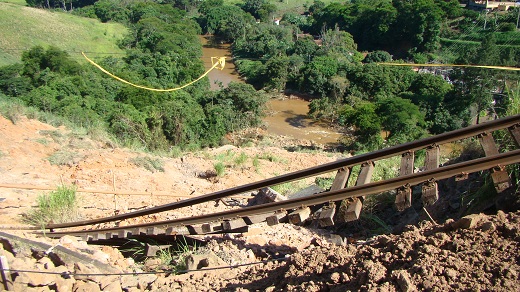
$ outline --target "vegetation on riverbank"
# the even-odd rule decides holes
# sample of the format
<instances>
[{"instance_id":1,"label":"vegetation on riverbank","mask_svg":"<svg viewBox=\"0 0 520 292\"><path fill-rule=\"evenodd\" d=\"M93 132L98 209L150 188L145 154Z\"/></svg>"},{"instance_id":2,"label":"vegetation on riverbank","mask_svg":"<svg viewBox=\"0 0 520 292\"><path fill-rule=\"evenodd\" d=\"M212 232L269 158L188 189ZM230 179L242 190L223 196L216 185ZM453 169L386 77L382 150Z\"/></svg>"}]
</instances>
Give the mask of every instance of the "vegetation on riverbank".
<instances>
[{"instance_id":1,"label":"vegetation on riverbank","mask_svg":"<svg viewBox=\"0 0 520 292\"><path fill-rule=\"evenodd\" d=\"M520 81L517 73L470 68L447 70L415 71L408 67L383 66L378 63L400 58L397 62L454 62L466 64L519 66L520 52L515 41L519 33L510 26L517 11L494 13L494 21L488 20L491 16L460 8L457 1L415 0L411 2L402 0L354 1L343 3L332 1L317 1L301 4L263 0L229 1L218 0L194 1L72 1L68 7L59 1L31 1L26 2L31 6L45 8L41 13L47 16L73 15L96 18L104 24L117 22L125 25L129 32L118 43L119 49L125 51L125 57L94 58L107 70L133 83L155 88L174 88L192 81L203 73L200 44L196 36L201 33L211 33L232 43L232 50L240 73L249 84L235 84L211 93L206 78L182 90L166 93L157 93L127 86L107 77L94 68L77 63L62 47L34 47L23 53L22 62L0 68L0 90L6 97L47 112L59 114L82 126L102 126L126 145L140 145L148 149L164 150L176 147L187 149L219 145L227 133L260 124L266 97L261 90L278 92L295 91L313 96L309 114L314 117L342 127L346 134L342 141L352 150L373 149L417 139L426 135L444 132L469 124L482 115L493 114L504 116L512 101L505 87L515 91ZM51 12L50 8L58 8L69 12ZM279 19L279 25L273 24L273 18ZM381 132L387 133L383 140Z\"/></svg>"}]
</instances>

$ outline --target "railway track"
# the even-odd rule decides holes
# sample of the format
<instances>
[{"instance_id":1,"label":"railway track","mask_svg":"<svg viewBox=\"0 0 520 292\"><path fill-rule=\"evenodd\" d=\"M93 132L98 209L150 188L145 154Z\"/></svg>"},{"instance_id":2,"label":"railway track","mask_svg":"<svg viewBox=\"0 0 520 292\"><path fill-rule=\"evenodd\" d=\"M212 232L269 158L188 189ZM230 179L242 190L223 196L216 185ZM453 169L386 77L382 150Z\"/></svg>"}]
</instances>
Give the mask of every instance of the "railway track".
<instances>
[{"instance_id":1,"label":"railway track","mask_svg":"<svg viewBox=\"0 0 520 292\"><path fill-rule=\"evenodd\" d=\"M358 219L364 197L396 189L396 205L398 210L403 210L411 206L411 187L421 185L423 204L428 205L435 203L438 198L437 181L449 178L463 179L468 173L489 170L498 193L510 190L512 185L504 166L520 163L520 114L484 123L372 152L263 180L189 199L141 210L104 218L59 224L49 224L45 235L51 237L60 237L66 235L80 236L87 240L100 240L145 235L168 235L230 232L244 228L251 224L265 221L269 224L275 224L284 220L297 224L307 219L311 214L310 206L322 206L314 216L321 226L331 226L336 221L349 221ZM133 218L176 209L216 200L275 185L335 171L336 175L330 190L309 196L222 212L164 221L140 224L130 226L71 231L67 228L99 224ZM439 145L465 139L477 136L485 153L485 157L441 167L439 163ZM394 156L401 156L401 165L398 177L382 181L371 182L372 172L377 161ZM499 130L507 130L516 144L517 150L500 153L493 139L492 133ZM414 172L415 151L426 149L424 171ZM360 166L360 171L354 187L346 187L354 166Z\"/></svg>"}]
</instances>

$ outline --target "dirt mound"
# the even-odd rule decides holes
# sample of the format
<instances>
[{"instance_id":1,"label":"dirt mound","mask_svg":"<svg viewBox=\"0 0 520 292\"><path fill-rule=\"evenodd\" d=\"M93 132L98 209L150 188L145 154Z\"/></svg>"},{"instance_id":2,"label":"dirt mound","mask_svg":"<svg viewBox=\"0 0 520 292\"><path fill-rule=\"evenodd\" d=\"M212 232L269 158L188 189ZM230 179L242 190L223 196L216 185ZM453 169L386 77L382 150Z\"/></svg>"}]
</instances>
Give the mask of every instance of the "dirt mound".
<instances>
[{"instance_id":1,"label":"dirt mound","mask_svg":"<svg viewBox=\"0 0 520 292\"><path fill-rule=\"evenodd\" d=\"M319 246L314 244L302 251L294 254L284 261L275 261L252 267L241 273L235 278L227 280L216 278L210 281L214 284L209 288L217 290L255 291L259 290L272 291L405 291L424 290L428 291L469 290L517 291L520 287L520 212L508 214L501 212L493 216L480 215L470 219L474 223L465 226L463 222L450 221L441 225L434 225L426 221L421 228L410 226L400 235L385 235L376 237L359 245L338 246L334 245ZM201 285L209 279L200 279L186 285Z\"/></svg>"}]
</instances>

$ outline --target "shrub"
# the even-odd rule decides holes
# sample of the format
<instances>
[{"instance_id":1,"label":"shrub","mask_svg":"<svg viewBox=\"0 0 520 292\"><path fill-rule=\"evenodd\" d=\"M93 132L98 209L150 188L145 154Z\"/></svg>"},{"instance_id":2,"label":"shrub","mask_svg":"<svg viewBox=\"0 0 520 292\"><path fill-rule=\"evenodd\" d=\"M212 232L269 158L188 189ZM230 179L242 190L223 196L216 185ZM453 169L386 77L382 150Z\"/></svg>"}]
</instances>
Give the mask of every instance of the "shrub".
<instances>
[{"instance_id":1,"label":"shrub","mask_svg":"<svg viewBox=\"0 0 520 292\"><path fill-rule=\"evenodd\" d=\"M160 159L155 159L145 156L147 157L135 157L130 159L130 162L139 167L142 167L152 172L157 172L155 171L164 172L164 168L163 166L164 162Z\"/></svg>"},{"instance_id":2,"label":"shrub","mask_svg":"<svg viewBox=\"0 0 520 292\"><path fill-rule=\"evenodd\" d=\"M72 221L78 219L76 189L72 186L61 186L56 190L51 192L51 193L38 196L37 201L38 208L31 210L23 215L23 222L42 227L42 228L49 223L60 223Z\"/></svg>"}]
</instances>

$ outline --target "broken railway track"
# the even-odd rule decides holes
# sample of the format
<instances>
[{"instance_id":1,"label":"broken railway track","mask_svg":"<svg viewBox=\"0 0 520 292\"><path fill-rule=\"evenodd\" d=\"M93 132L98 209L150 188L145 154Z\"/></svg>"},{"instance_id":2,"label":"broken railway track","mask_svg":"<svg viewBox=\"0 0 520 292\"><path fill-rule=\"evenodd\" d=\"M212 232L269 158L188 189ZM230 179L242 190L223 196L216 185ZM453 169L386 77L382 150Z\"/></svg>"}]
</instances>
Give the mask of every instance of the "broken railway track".
<instances>
[{"instance_id":1,"label":"broken railway track","mask_svg":"<svg viewBox=\"0 0 520 292\"><path fill-rule=\"evenodd\" d=\"M364 197L396 189L396 206L398 210L403 210L411 206L411 187L422 185L422 200L424 205L430 205L436 202L438 198L437 181L453 177L460 180L469 173L489 170L498 194L511 189L512 184L504 167L520 162L520 114L484 123L399 145L302 170L212 193L176 202L118 215L97 219L58 224L49 224L45 235L51 237L60 237L66 235L80 236L87 240L103 240L145 235L175 235L232 232L256 223L266 221L271 225L284 220L297 224L306 219L310 214L309 206L323 205L319 213L315 216L321 226L329 226L334 224L334 220L349 221L356 220L361 210ZM60 229L111 222L173 210L248 192L333 171L337 172L330 190L309 196L210 214L128 226L74 231ZM485 153L485 157L441 167L439 163L440 152L439 145L456 141L477 136ZM380 160L398 155L402 156L399 177L371 183L372 172L375 164ZM507 130L516 144L517 150L500 153L491 133L499 130ZM415 151L426 149L424 171L414 172ZM355 186L346 188L353 166L361 166ZM341 208L343 215L338 218L337 212Z\"/></svg>"}]
</instances>

